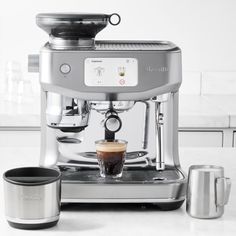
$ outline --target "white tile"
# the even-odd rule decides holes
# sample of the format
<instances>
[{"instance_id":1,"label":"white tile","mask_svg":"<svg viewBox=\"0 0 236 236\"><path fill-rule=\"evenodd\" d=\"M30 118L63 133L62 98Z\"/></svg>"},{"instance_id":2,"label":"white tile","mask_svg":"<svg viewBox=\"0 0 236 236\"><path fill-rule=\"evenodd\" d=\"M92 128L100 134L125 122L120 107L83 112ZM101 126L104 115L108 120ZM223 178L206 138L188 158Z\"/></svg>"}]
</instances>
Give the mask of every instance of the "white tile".
<instances>
[{"instance_id":1,"label":"white tile","mask_svg":"<svg viewBox=\"0 0 236 236\"><path fill-rule=\"evenodd\" d=\"M203 72L202 75L202 81L201 94L204 95L214 94L225 95L236 95L236 72Z\"/></svg>"},{"instance_id":2,"label":"white tile","mask_svg":"<svg viewBox=\"0 0 236 236\"><path fill-rule=\"evenodd\" d=\"M3 147L36 147L40 146L40 131L19 131L13 130L15 131L0 131L0 146Z\"/></svg>"},{"instance_id":3,"label":"white tile","mask_svg":"<svg viewBox=\"0 0 236 236\"><path fill-rule=\"evenodd\" d=\"M179 127L182 128L225 128L229 127L229 115L222 109L217 104L213 104L208 101L204 96L192 95L182 95L180 96L179 107Z\"/></svg>"},{"instance_id":4,"label":"white tile","mask_svg":"<svg viewBox=\"0 0 236 236\"><path fill-rule=\"evenodd\" d=\"M228 128L229 126L229 119L230 119L228 115L212 114L196 114L192 115L186 114L188 113L182 114L180 112L179 121L179 128L186 128L190 129L193 128L197 129L217 128Z\"/></svg>"},{"instance_id":5,"label":"white tile","mask_svg":"<svg viewBox=\"0 0 236 236\"><path fill-rule=\"evenodd\" d=\"M232 114L230 114L230 126L231 128L235 128L236 126L236 113Z\"/></svg>"},{"instance_id":6,"label":"white tile","mask_svg":"<svg viewBox=\"0 0 236 236\"><path fill-rule=\"evenodd\" d=\"M32 114L4 114L0 113L0 127L39 127L40 125L40 115Z\"/></svg>"},{"instance_id":7,"label":"white tile","mask_svg":"<svg viewBox=\"0 0 236 236\"><path fill-rule=\"evenodd\" d=\"M183 78L182 83L180 89L180 94L191 94L198 95L200 94L201 82L201 73L199 72L184 71L183 74Z\"/></svg>"},{"instance_id":8,"label":"white tile","mask_svg":"<svg viewBox=\"0 0 236 236\"><path fill-rule=\"evenodd\" d=\"M220 107L224 112L225 113L229 115L230 119L229 127L236 127L236 95L207 95L209 96L204 96L210 104L216 106L216 105Z\"/></svg>"},{"instance_id":9,"label":"white tile","mask_svg":"<svg viewBox=\"0 0 236 236\"><path fill-rule=\"evenodd\" d=\"M179 143L180 147L222 147L223 141L223 132L217 131L218 132L214 131L191 131L187 130L189 131L180 131L179 134Z\"/></svg>"},{"instance_id":10,"label":"white tile","mask_svg":"<svg viewBox=\"0 0 236 236\"><path fill-rule=\"evenodd\" d=\"M34 103L23 103L19 104L14 102L8 101L4 101L6 100L0 98L0 126L4 127L5 126L10 126L35 127L33 126L39 127L40 125L40 116L39 101L34 101Z\"/></svg>"}]
</instances>

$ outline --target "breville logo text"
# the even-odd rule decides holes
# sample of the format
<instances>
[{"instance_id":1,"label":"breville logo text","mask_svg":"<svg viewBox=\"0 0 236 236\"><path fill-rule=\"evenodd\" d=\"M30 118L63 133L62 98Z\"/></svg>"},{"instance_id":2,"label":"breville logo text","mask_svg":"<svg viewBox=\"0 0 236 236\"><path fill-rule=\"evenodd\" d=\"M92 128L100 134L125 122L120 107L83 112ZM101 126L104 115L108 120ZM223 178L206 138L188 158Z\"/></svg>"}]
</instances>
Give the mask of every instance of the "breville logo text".
<instances>
[{"instance_id":1,"label":"breville logo text","mask_svg":"<svg viewBox=\"0 0 236 236\"><path fill-rule=\"evenodd\" d=\"M42 200L42 196L38 194L34 194L30 195L22 194L21 196L23 200L34 200L32 201L37 200Z\"/></svg>"},{"instance_id":2,"label":"breville logo text","mask_svg":"<svg viewBox=\"0 0 236 236\"><path fill-rule=\"evenodd\" d=\"M151 72L168 72L168 68L164 66L162 67L156 67L158 68L154 67L148 66L144 69L146 69L146 71Z\"/></svg>"}]
</instances>

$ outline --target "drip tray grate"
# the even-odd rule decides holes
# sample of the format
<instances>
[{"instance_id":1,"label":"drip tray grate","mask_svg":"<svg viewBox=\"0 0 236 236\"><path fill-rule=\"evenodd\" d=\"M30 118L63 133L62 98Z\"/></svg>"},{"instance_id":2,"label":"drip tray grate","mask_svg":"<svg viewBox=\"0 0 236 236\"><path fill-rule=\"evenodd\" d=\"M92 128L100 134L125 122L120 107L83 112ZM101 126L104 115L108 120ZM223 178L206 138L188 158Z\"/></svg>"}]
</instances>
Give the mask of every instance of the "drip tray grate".
<instances>
[{"instance_id":1,"label":"drip tray grate","mask_svg":"<svg viewBox=\"0 0 236 236\"><path fill-rule=\"evenodd\" d=\"M171 169L167 169L163 171L158 171L153 168L148 168L130 169L124 169L122 177L117 179L104 178L100 177L98 169L82 169L84 168L78 169L72 169L68 168L67 170L62 171L62 181L66 182L89 183L93 184L97 183L106 184L118 184L139 183L137 184L144 183L157 183L175 182L176 180L180 180L185 179L181 171L177 169L173 168Z\"/></svg>"}]
</instances>

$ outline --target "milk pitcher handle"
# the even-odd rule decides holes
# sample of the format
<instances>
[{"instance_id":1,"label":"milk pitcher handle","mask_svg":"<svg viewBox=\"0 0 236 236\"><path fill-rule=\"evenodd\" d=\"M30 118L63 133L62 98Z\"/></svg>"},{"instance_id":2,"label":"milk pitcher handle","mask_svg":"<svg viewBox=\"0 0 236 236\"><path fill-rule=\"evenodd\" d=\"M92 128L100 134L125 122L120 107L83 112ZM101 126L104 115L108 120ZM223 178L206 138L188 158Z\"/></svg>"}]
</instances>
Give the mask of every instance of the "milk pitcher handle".
<instances>
[{"instance_id":1,"label":"milk pitcher handle","mask_svg":"<svg viewBox=\"0 0 236 236\"><path fill-rule=\"evenodd\" d=\"M231 182L230 178L221 177L216 179L216 206L223 206L227 204L229 199L230 192L231 186Z\"/></svg>"}]
</instances>

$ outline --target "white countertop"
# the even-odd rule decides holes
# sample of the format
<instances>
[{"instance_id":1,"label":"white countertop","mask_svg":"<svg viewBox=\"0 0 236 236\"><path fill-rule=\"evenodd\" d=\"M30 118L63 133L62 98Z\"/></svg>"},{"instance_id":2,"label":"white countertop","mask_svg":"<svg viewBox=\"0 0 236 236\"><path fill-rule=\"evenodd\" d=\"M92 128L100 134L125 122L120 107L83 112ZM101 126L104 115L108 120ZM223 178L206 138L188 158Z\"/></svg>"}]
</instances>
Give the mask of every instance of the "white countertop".
<instances>
[{"instance_id":1,"label":"white countertop","mask_svg":"<svg viewBox=\"0 0 236 236\"><path fill-rule=\"evenodd\" d=\"M232 179L232 189L229 203L226 207L224 216L220 218L211 220L205 220L195 219L188 216L185 210L185 204L179 209L175 211L164 212L160 211L146 210L142 208L134 210L124 209L103 209L97 210L92 208L80 211L65 211L61 212L60 220L57 226L53 228L33 232L34 235L53 235L57 236L70 234L71 235L95 235L99 236L110 235L133 235L137 236L142 235L158 235L165 236L176 235L187 236L191 235L204 236L220 236L224 235L227 236L236 235L236 168L236 149L230 148L185 148L180 150L180 158L184 171L192 164L210 164L221 165L225 167L225 174ZM37 165L39 156L39 148L8 147L6 148L0 148L1 165L0 168L1 175L6 169L22 166L26 166ZM3 192L2 181L0 181L0 221L1 235L8 236L23 236L32 235L32 231L17 230L10 227L7 223L4 216Z\"/></svg>"},{"instance_id":2,"label":"white countertop","mask_svg":"<svg viewBox=\"0 0 236 236\"><path fill-rule=\"evenodd\" d=\"M179 128L221 128L236 127L236 106L234 101L236 101L236 95L210 95L206 96L192 95L180 95L179 106ZM34 102L22 103L10 102L0 98L0 127L10 127L14 126L23 127L40 127L39 100Z\"/></svg>"}]
</instances>

